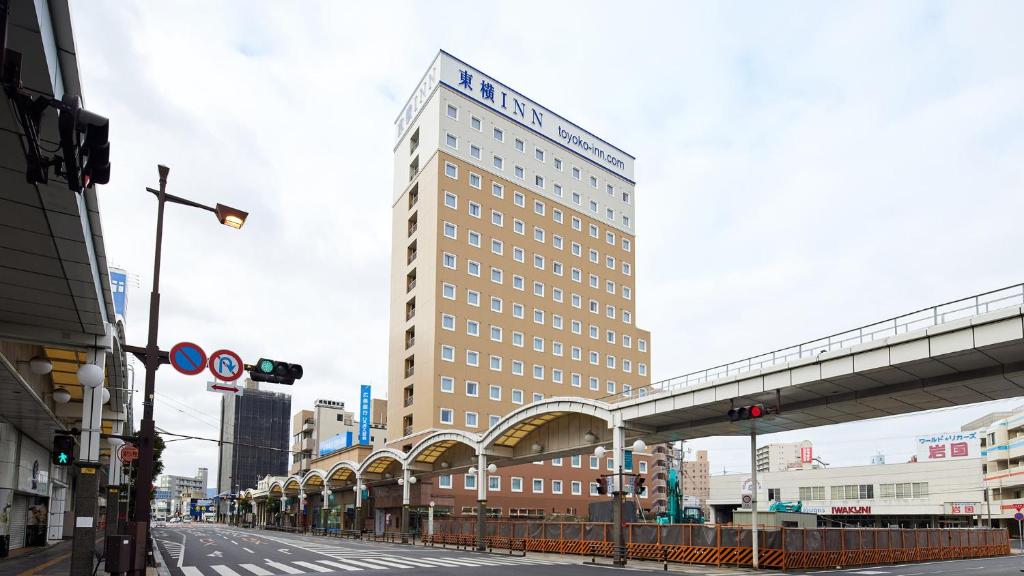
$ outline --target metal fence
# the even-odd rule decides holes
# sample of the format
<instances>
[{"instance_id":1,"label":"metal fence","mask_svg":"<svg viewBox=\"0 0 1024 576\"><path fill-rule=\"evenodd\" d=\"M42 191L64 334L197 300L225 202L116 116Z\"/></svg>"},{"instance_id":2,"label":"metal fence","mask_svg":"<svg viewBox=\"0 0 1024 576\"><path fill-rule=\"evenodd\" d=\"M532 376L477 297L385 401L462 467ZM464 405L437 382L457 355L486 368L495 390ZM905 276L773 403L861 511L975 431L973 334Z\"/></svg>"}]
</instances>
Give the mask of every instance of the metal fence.
<instances>
[{"instance_id":1,"label":"metal fence","mask_svg":"<svg viewBox=\"0 0 1024 576\"><path fill-rule=\"evenodd\" d=\"M814 568L970 558L1010 554L1009 536L1005 529L954 529L778 528L759 528L759 563L761 567L787 569ZM752 565L752 528L744 526L627 524L626 541L629 558L707 565ZM488 521L486 525L486 545L493 548L569 554L611 556L613 543L611 523L579 523ZM434 531L424 541L436 544L465 544L476 539L476 519L454 518L435 522Z\"/></svg>"},{"instance_id":2,"label":"metal fence","mask_svg":"<svg viewBox=\"0 0 1024 576\"><path fill-rule=\"evenodd\" d=\"M677 391L682 389L742 373L815 356L823 352L838 350L961 319L1024 304L1024 284L1018 284L920 310L857 328L733 362L693 372L601 398L605 401L616 402L632 398Z\"/></svg>"}]
</instances>

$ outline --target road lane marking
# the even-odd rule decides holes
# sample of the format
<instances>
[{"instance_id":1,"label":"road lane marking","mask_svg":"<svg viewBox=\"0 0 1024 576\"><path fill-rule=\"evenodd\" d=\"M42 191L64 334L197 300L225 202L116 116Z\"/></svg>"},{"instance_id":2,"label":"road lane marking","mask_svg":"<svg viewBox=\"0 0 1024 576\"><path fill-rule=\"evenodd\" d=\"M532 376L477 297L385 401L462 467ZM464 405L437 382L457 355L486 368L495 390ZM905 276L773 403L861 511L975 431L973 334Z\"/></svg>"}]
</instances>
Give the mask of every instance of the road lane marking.
<instances>
[{"instance_id":1,"label":"road lane marking","mask_svg":"<svg viewBox=\"0 0 1024 576\"><path fill-rule=\"evenodd\" d=\"M46 568L64 560L71 556L71 553L67 553L44 563L40 565L33 567L26 571L20 573L18 576L30 576L34 575L38 571Z\"/></svg>"},{"instance_id":2,"label":"road lane marking","mask_svg":"<svg viewBox=\"0 0 1024 576\"><path fill-rule=\"evenodd\" d=\"M249 553L254 553L254 551L250 549L243 547L242 549L248 552Z\"/></svg>"},{"instance_id":3,"label":"road lane marking","mask_svg":"<svg viewBox=\"0 0 1024 576\"><path fill-rule=\"evenodd\" d=\"M302 574L303 572L299 570L293 568L285 564L280 563L267 559L264 561L269 565L287 574Z\"/></svg>"},{"instance_id":4,"label":"road lane marking","mask_svg":"<svg viewBox=\"0 0 1024 576\"><path fill-rule=\"evenodd\" d=\"M182 572L185 576L204 576L202 572L198 568L191 566L184 567L179 567Z\"/></svg>"},{"instance_id":5,"label":"road lane marking","mask_svg":"<svg viewBox=\"0 0 1024 576\"><path fill-rule=\"evenodd\" d=\"M323 573L326 572L331 572L332 570L317 565L309 562L301 561L293 561L293 564L314 570L314 571Z\"/></svg>"},{"instance_id":6,"label":"road lane marking","mask_svg":"<svg viewBox=\"0 0 1024 576\"><path fill-rule=\"evenodd\" d=\"M363 567L373 569L384 569L387 567L364 561L369 559L360 558L359 560L345 557L341 558L335 557L335 559L341 562L352 564Z\"/></svg>"},{"instance_id":7,"label":"road lane marking","mask_svg":"<svg viewBox=\"0 0 1024 576\"><path fill-rule=\"evenodd\" d=\"M320 563L337 568L344 570L353 571L360 571L363 569L353 566L346 565L341 563L328 560L318 560Z\"/></svg>"},{"instance_id":8,"label":"road lane marking","mask_svg":"<svg viewBox=\"0 0 1024 576\"><path fill-rule=\"evenodd\" d=\"M239 566L257 576L273 576L273 573L266 570L256 565L252 564L240 564Z\"/></svg>"},{"instance_id":9,"label":"road lane marking","mask_svg":"<svg viewBox=\"0 0 1024 576\"><path fill-rule=\"evenodd\" d=\"M212 565L209 567L219 574L223 576L241 576L239 573L224 565Z\"/></svg>"}]
</instances>

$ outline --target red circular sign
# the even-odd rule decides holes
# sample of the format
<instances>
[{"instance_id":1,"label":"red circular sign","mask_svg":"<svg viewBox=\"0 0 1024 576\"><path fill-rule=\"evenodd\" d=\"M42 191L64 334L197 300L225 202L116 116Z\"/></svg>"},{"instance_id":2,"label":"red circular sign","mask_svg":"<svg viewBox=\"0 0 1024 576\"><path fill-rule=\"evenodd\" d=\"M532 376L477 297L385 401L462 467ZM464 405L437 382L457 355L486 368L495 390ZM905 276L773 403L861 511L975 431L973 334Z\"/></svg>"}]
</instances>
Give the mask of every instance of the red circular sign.
<instances>
[{"instance_id":1,"label":"red circular sign","mask_svg":"<svg viewBox=\"0 0 1024 576\"><path fill-rule=\"evenodd\" d=\"M238 380L244 372L244 366L240 356L231 350L221 349L210 354L208 365L211 373L214 377L226 382Z\"/></svg>"},{"instance_id":2,"label":"red circular sign","mask_svg":"<svg viewBox=\"0 0 1024 576\"><path fill-rule=\"evenodd\" d=\"M205 353L202 348L195 344L190 342L182 342L173 346L168 354L170 363L176 370L187 375L196 375L202 372L206 365L207 358Z\"/></svg>"},{"instance_id":3,"label":"red circular sign","mask_svg":"<svg viewBox=\"0 0 1024 576\"><path fill-rule=\"evenodd\" d=\"M128 464L138 458L139 454L139 449L133 444L124 444L118 450L119 454L118 454L123 464Z\"/></svg>"}]
</instances>

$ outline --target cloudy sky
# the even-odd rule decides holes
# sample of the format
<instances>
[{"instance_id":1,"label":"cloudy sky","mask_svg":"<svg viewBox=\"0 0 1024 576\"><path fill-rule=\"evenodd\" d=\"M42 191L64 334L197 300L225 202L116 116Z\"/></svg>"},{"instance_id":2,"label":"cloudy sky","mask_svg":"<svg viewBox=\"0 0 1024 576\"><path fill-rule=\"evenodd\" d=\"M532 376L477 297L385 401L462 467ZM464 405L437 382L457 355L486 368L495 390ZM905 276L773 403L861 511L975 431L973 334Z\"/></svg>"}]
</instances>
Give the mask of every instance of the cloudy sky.
<instances>
[{"instance_id":1,"label":"cloudy sky","mask_svg":"<svg viewBox=\"0 0 1024 576\"><path fill-rule=\"evenodd\" d=\"M794 344L920 308L1020 282L1024 171L1024 37L1019 32L1024 5L1010 2L793 3L567 2L137 2L80 0L72 3L86 107L111 117L113 180L100 191L107 248L111 261L139 276L130 299L129 340L144 343L156 204L143 188L156 185L158 162L171 166L169 190L201 202L230 204L252 212L240 233L218 225L207 213L169 206L163 252L161 346L183 340L235 349L248 360L264 355L303 363L306 376L292 388L294 411L322 397L355 403L359 383L386 392L388 270L393 121L437 50L443 48L634 154L637 159L637 324L653 331L653 378L661 379ZM913 434L952 429L980 414L1018 404L1006 403L781 435L785 439L812 439L818 455L834 464L866 463L877 449L893 460L909 458ZM216 437L220 399L205 390L205 377L184 377L166 368L158 373L157 425L173 432ZM217 470L215 444L190 441L171 444L165 455L167 473L192 474L198 464ZM709 449L714 470L740 470L748 461L745 439L707 439L689 444Z\"/></svg>"}]
</instances>

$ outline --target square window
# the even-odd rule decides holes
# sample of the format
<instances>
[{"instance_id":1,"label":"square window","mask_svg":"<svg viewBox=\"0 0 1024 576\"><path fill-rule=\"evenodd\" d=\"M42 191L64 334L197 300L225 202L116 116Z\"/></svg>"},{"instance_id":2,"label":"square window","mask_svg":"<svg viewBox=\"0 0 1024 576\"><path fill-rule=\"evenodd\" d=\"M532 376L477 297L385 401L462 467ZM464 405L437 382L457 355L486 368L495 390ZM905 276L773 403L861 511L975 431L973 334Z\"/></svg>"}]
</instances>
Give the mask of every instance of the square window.
<instances>
[{"instance_id":1,"label":"square window","mask_svg":"<svg viewBox=\"0 0 1024 576\"><path fill-rule=\"evenodd\" d=\"M523 277L518 275L513 275L513 288L521 291L524 290L524 282L525 282Z\"/></svg>"},{"instance_id":2,"label":"square window","mask_svg":"<svg viewBox=\"0 0 1024 576\"><path fill-rule=\"evenodd\" d=\"M545 180L543 176L539 175L535 175L535 185L537 188L544 189L545 185Z\"/></svg>"},{"instance_id":3,"label":"square window","mask_svg":"<svg viewBox=\"0 0 1024 576\"><path fill-rule=\"evenodd\" d=\"M456 165L449 162L445 162L445 172L446 176L454 179L458 179L458 168Z\"/></svg>"},{"instance_id":4,"label":"square window","mask_svg":"<svg viewBox=\"0 0 1024 576\"><path fill-rule=\"evenodd\" d=\"M482 183L481 176L478 174L470 172L469 177L469 184L474 188L479 189L482 187Z\"/></svg>"},{"instance_id":5,"label":"square window","mask_svg":"<svg viewBox=\"0 0 1024 576\"><path fill-rule=\"evenodd\" d=\"M524 257L524 250L519 247L514 247L513 252L513 259L517 262L523 263L525 258Z\"/></svg>"},{"instance_id":6,"label":"square window","mask_svg":"<svg viewBox=\"0 0 1024 576\"><path fill-rule=\"evenodd\" d=\"M503 242L500 240L492 239L491 245L491 249L492 253L499 255L503 255Z\"/></svg>"},{"instance_id":7,"label":"square window","mask_svg":"<svg viewBox=\"0 0 1024 576\"><path fill-rule=\"evenodd\" d=\"M577 192L573 192L572 195L572 200L573 204L578 205L582 204L581 203L581 195Z\"/></svg>"},{"instance_id":8,"label":"square window","mask_svg":"<svg viewBox=\"0 0 1024 576\"><path fill-rule=\"evenodd\" d=\"M479 335L479 322L472 320L467 320L467 335L478 337Z\"/></svg>"},{"instance_id":9,"label":"square window","mask_svg":"<svg viewBox=\"0 0 1024 576\"><path fill-rule=\"evenodd\" d=\"M523 492L523 477L510 477L510 490L513 492Z\"/></svg>"},{"instance_id":10,"label":"square window","mask_svg":"<svg viewBox=\"0 0 1024 576\"><path fill-rule=\"evenodd\" d=\"M544 285L542 282L536 281L533 284L533 292L535 296L544 297Z\"/></svg>"},{"instance_id":11,"label":"square window","mask_svg":"<svg viewBox=\"0 0 1024 576\"><path fill-rule=\"evenodd\" d=\"M557 276L563 276L563 267L562 263L557 261L552 261L552 272Z\"/></svg>"},{"instance_id":12,"label":"square window","mask_svg":"<svg viewBox=\"0 0 1024 576\"><path fill-rule=\"evenodd\" d=\"M455 316L448 314L442 314L442 329L453 331L455 328Z\"/></svg>"},{"instance_id":13,"label":"square window","mask_svg":"<svg viewBox=\"0 0 1024 576\"><path fill-rule=\"evenodd\" d=\"M470 397L477 397L479 392L479 385L477 382L468 380L465 382L466 390L466 395Z\"/></svg>"},{"instance_id":14,"label":"square window","mask_svg":"<svg viewBox=\"0 0 1024 576\"><path fill-rule=\"evenodd\" d=\"M615 219L615 213L613 209L611 208L606 208L606 218L612 221L616 220Z\"/></svg>"},{"instance_id":15,"label":"square window","mask_svg":"<svg viewBox=\"0 0 1024 576\"><path fill-rule=\"evenodd\" d=\"M614 195L614 186L611 184L607 184L606 187L607 193L610 195Z\"/></svg>"},{"instance_id":16,"label":"square window","mask_svg":"<svg viewBox=\"0 0 1024 576\"><path fill-rule=\"evenodd\" d=\"M513 200L514 204L519 207L525 207L525 199L524 195L520 192L516 191L513 196Z\"/></svg>"},{"instance_id":17,"label":"square window","mask_svg":"<svg viewBox=\"0 0 1024 576\"><path fill-rule=\"evenodd\" d=\"M544 491L544 479L540 478L534 478L532 481L532 492L538 494L542 494Z\"/></svg>"},{"instance_id":18,"label":"square window","mask_svg":"<svg viewBox=\"0 0 1024 576\"><path fill-rule=\"evenodd\" d=\"M499 170L503 170L503 158L500 156L494 155L493 158L493 167Z\"/></svg>"},{"instance_id":19,"label":"square window","mask_svg":"<svg viewBox=\"0 0 1024 576\"><path fill-rule=\"evenodd\" d=\"M582 324L580 321L574 320L571 323L571 330L573 333L578 335L581 334L581 330Z\"/></svg>"},{"instance_id":20,"label":"square window","mask_svg":"<svg viewBox=\"0 0 1024 576\"><path fill-rule=\"evenodd\" d=\"M558 384L563 383L563 374L562 370L558 369L551 369L551 379L553 383Z\"/></svg>"},{"instance_id":21,"label":"square window","mask_svg":"<svg viewBox=\"0 0 1024 576\"><path fill-rule=\"evenodd\" d=\"M538 393L534 392L532 396L532 401L534 402L538 402L543 400L544 399L544 395L542 393Z\"/></svg>"},{"instance_id":22,"label":"square window","mask_svg":"<svg viewBox=\"0 0 1024 576\"><path fill-rule=\"evenodd\" d=\"M496 313L502 313L502 306L503 302L501 298L492 296L490 299L490 310Z\"/></svg>"},{"instance_id":23,"label":"square window","mask_svg":"<svg viewBox=\"0 0 1024 576\"><path fill-rule=\"evenodd\" d=\"M454 413L452 409L444 408L440 408L440 422L443 424L453 424L454 420Z\"/></svg>"},{"instance_id":24,"label":"square window","mask_svg":"<svg viewBox=\"0 0 1024 576\"><path fill-rule=\"evenodd\" d=\"M597 188L598 186L598 181L597 177L593 176L591 176L589 180L592 188Z\"/></svg>"},{"instance_id":25,"label":"square window","mask_svg":"<svg viewBox=\"0 0 1024 576\"><path fill-rule=\"evenodd\" d=\"M457 239L457 227L455 224L448 222L443 222L443 234L447 237L453 239Z\"/></svg>"},{"instance_id":26,"label":"square window","mask_svg":"<svg viewBox=\"0 0 1024 576\"><path fill-rule=\"evenodd\" d=\"M556 183L554 184L553 185L553 192L556 196L561 197L563 196L563 191L562 186Z\"/></svg>"},{"instance_id":27,"label":"square window","mask_svg":"<svg viewBox=\"0 0 1024 576\"><path fill-rule=\"evenodd\" d=\"M458 138L454 135L450 133L446 133L446 145L451 148L456 149L458 148Z\"/></svg>"},{"instance_id":28,"label":"square window","mask_svg":"<svg viewBox=\"0 0 1024 576\"><path fill-rule=\"evenodd\" d=\"M502 328L498 326L490 326L490 340L497 342L501 342L503 337Z\"/></svg>"},{"instance_id":29,"label":"square window","mask_svg":"<svg viewBox=\"0 0 1024 576\"><path fill-rule=\"evenodd\" d=\"M451 104L447 104L447 117L458 120L458 108Z\"/></svg>"},{"instance_id":30,"label":"square window","mask_svg":"<svg viewBox=\"0 0 1024 576\"><path fill-rule=\"evenodd\" d=\"M514 174L516 178L521 179L525 179L525 169L522 167L518 165L514 167Z\"/></svg>"},{"instance_id":31,"label":"square window","mask_svg":"<svg viewBox=\"0 0 1024 576\"><path fill-rule=\"evenodd\" d=\"M545 160L545 154L544 150L537 148L535 148L535 157L537 161L544 162Z\"/></svg>"},{"instance_id":32,"label":"square window","mask_svg":"<svg viewBox=\"0 0 1024 576\"><path fill-rule=\"evenodd\" d=\"M471 127L476 130L480 131L482 128L482 124L481 119L475 116L471 116Z\"/></svg>"},{"instance_id":33,"label":"square window","mask_svg":"<svg viewBox=\"0 0 1024 576\"><path fill-rule=\"evenodd\" d=\"M455 300L455 286L451 284L445 283L442 286L442 297L451 300Z\"/></svg>"},{"instance_id":34,"label":"square window","mask_svg":"<svg viewBox=\"0 0 1024 576\"><path fill-rule=\"evenodd\" d=\"M542 243L545 242L545 232L543 228L538 227L534 227L534 240Z\"/></svg>"},{"instance_id":35,"label":"square window","mask_svg":"<svg viewBox=\"0 0 1024 576\"><path fill-rule=\"evenodd\" d=\"M534 309L534 313L533 318L534 322L538 324L544 324L544 311L541 309Z\"/></svg>"},{"instance_id":36,"label":"square window","mask_svg":"<svg viewBox=\"0 0 1024 576\"><path fill-rule=\"evenodd\" d=\"M479 204L475 202L471 201L468 203L469 209L469 215L476 218L481 218L481 208Z\"/></svg>"},{"instance_id":37,"label":"square window","mask_svg":"<svg viewBox=\"0 0 1024 576\"><path fill-rule=\"evenodd\" d=\"M449 253L443 253L443 266L450 269L456 269L456 258L453 254Z\"/></svg>"},{"instance_id":38,"label":"square window","mask_svg":"<svg viewBox=\"0 0 1024 576\"><path fill-rule=\"evenodd\" d=\"M591 211L592 212L597 213L599 209L599 204L595 201L590 199L589 203L589 207Z\"/></svg>"},{"instance_id":39,"label":"square window","mask_svg":"<svg viewBox=\"0 0 1024 576\"><path fill-rule=\"evenodd\" d=\"M536 200L534 202L534 212L539 215L545 215L545 205L542 201Z\"/></svg>"},{"instance_id":40,"label":"square window","mask_svg":"<svg viewBox=\"0 0 1024 576\"><path fill-rule=\"evenodd\" d=\"M468 260L467 269L468 274L475 277L479 277L480 273L480 263L472 260Z\"/></svg>"},{"instance_id":41,"label":"square window","mask_svg":"<svg viewBox=\"0 0 1024 576\"><path fill-rule=\"evenodd\" d=\"M496 492L500 491L501 481L501 476L488 475L488 491L492 492Z\"/></svg>"},{"instance_id":42,"label":"square window","mask_svg":"<svg viewBox=\"0 0 1024 576\"><path fill-rule=\"evenodd\" d=\"M572 229L577 231L581 231L582 227L582 222L580 218L573 216L571 222Z\"/></svg>"},{"instance_id":43,"label":"square window","mask_svg":"<svg viewBox=\"0 0 1024 576\"><path fill-rule=\"evenodd\" d=\"M523 365L522 361L516 360L512 360L512 374L519 376L523 375Z\"/></svg>"},{"instance_id":44,"label":"square window","mask_svg":"<svg viewBox=\"0 0 1024 576\"><path fill-rule=\"evenodd\" d=\"M464 474L464 488L468 490L475 490L477 487L476 482L477 478L476 475Z\"/></svg>"},{"instance_id":45,"label":"square window","mask_svg":"<svg viewBox=\"0 0 1024 576\"><path fill-rule=\"evenodd\" d=\"M501 269L491 267L491 281L498 284L502 284L503 280L503 273Z\"/></svg>"},{"instance_id":46,"label":"square window","mask_svg":"<svg viewBox=\"0 0 1024 576\"><path fill-rule=\"evenodd\" d=\"M513 335L512 342L513 346L520 347L524 347L524 336L522 332L513 331Z\"/></svg>"},{"instance_id":47,"label":"square window","mask_svg":"<svg viewBox=\"0 0 1024 576\"><path fill-rule=\"evenodd\" d=\"M525 144L523 140L517 138L514 143L515 147L516 150L520 152L524 152L525 148Z\"/></svg>"},{"instance_id":48,"label":"square window","mask_svg":"<svg viewBox=\"0 0 1024 576\"><path fill-rule=\"evenodd\" d=\"M454 393L454 379L450 377L446 377L442 376L440 379L440 388L442 392L450 393Z\"/></svg>"},{"instance_id":49,"label":"square window","mask_svg":"<svg viewBox=\"0 0 1024 576\"><path fill-rule=\"evenodd\" d=\"M631 251L631 241L627 238L622 238L621 242L622 248L624 251L629 252Z\"/></svg>"},{"instance_id":50,"label":"square window","mask_svg":"<svg viewBox=\"0 0 1024 576\"><path fill-rule=\"evenodd\" d=\"M502 390L501 386L497 385L489 385L489 400L500 401L502 394L501 395Z\"/></svg>"},{"instance_id":51,"label":"square window","mask_svg":"<svg viewBox=\"0 0 1024 576\"><path fill-rule=\"evenodd\" d=\"M599 379L595 377L590 377L589 380L589 389L594 391L599 390Z\"/></svg>"},{"instance_id":52,"label":"square window","mask_svg":"<svg viewBox=\"0 0 1024 576\"><path fill-rule=\"evenodd\" d=\"M553 479L551 482L551 490L552 494L562 494L562 480Z\"/></svg>"},{"instance_id":53,"label":"square window","mask_svg":"<svg viewBox=\"0 0 1024 576\"><path fill-rule=\"evenodd\" d=\"M496 183L492 183L492 195L499 198L503 198L504 194L503 193L503 185L495 182Z\"/></svg>"},{"instance_id":54,"label":"square window","mask_svg":"<svg viewBox=\"0 0 1024 576\"><path fill-rule=\"evenodd\" d=\"M499 356L491 355L489 358L489 363L491 371L496 371L500 372L502 369L502 358Z\"/></svg>"},{"instance_id":55,"label":"square window","mask_svg":"<svg viewBox=\"0 0 1024 576\"><path fill-rule=\"evenodd\" d=\"M524 316L524 308L521 304L517 303L513 303L513 315L515 318L522 319Z\"/></svg>"},{"instance_id":56,"label":"square window","mask_svg":"<svg viewBox=\"0 0 1024 576\"><path fill-rule=\"evenodd\" d=\"M493 131L493 135L494 139L500 142L504 141L504 131L498 128L494 128Z\"/></svg>"},{"instance_id":57,"label":"square window","mask_svg":"<svg viewBox=\"0 0 1024 576\"><path fill-rule=\"evenodd\" d=\"M481 237L479 233L474 231L469 231L467 237L469 245L479 248L480 246L480 239Z\"/></svg>"},{"instance_id":58,"label":"square window","mask_svg":"<svg viewBox=\"0 0 1024 576\"><path fill-rule=\"evenodd\" d=\"M492 224L500 227L503 226L503 213L493 210L491 212L491 220Z\"/></svg>"},{"instance_id":59,"label":"square window","mask_svg":"<svg viewBox=\"0 0 1024 576\"><path fill-rule=\"evenodd\" d=\"M480 297L479 292L472 290L467 290L467 303L470 305L479 307L480 303Z\"/></svg>"},{"instance_id":60,"label":"square window","mask_svg":"<svg viewBox=\"0 0 1024 576\"><path fill-rule=\"evenodd\" d=\"M545 267L545 260L543 256L535 253L534 258L534 267L543 271Z\"/></svg>"},{"instance_id":61,"label":"square window","mask_svg":"<svg viewBox=\"0 0 1024 576\"><path fill-rule=\"evenodd\" d=\"M606 382L606 393L611 394L615 394L616 392L616 382L610 380Z\"/></svg>"},{"instance_id":62,"label":"square window","mask_svg":"<svg viewBox=\"0 0 1024 576\"><path fill-rule=\"evenodd\" d=\"M488 424L489 428L494 428L500 421L500 416L496 415L489 415L488 420Z\"/></svg>"},{"instance_id":63,"label":"square window","mask_svg":"<svg viewBox=\"0 0 1024 576\"><path fill-rule=\"evenodd\" d=\"M456 194L446 191L444 194L444 202L445 206L455 209L457 208L457 198Z\"/></svg>"},{"instance_id":64,"label":"square window","mask_svg":"<svg viewBox=\"0 0 1024 576\"><path fill-rule=\"evenodd\" d=\"M571 481L571 495L582 495L582 485L581 481Z\"/></svg>"},{"instance_id":65,"label":"square window","mask_svg":"<svg viewBox=\"0 0 1024 576\"><path fill-rule=\"evenodd\" d=\"M573 166L571 172L573 178L577 180L581 180L581 172L579 168L575 166Z\"/></svg>"},{"instance_id":66,"label":"square window","mask_svg":"<svg viewBox=\"0 0 1024 576\"><path fill-rule=\"evenodd\" d=\"M438 476L438 487L441 489L452 489L452 475L448 474Z\"/></svg>"},{"instance_id":67,"label":"square window","mask_svg":"<svg viewBox=\"0 0 1024 576\"><path fill-rule=\"evenodd\" d=\"M479 353L471 350L466 350L466 366L477 367L479 364Z\"/></svg>"},{"instance_id":68,"label":"square window","mask_svg":"<svg viewBox=\"0 0 1024 576\"><path fill-rule=\"evenodd\" d=\"M516 234L523 235L525 234L525 225L523 221L514 218L514 223L513 230Z\"/></svg>"},{"instance_id":69,"label":"square window","mask_svg":"<svg viewBox=\"0 0 1024 576\"><path fill-rule=\"evenodd\" d=\"M599 461L598 457L594 456L590 456L589 459L589 465L590 469L596 470L599 469Z\"/></svg>"},{"instance_id":70,"label":"square window","mask_svg":"<svg viewBox=\"0 0 1024 576\"><path fill-rule=\"evenodd\" d=\"M562 160L556 157L553 161L554 166L557 170L561 171L563 168L563 164Z\"/></svg>"},{"instance_id":71,"label":"square window","mask_svg":"<svg viewBox=\"0 0 1024 576\"><path fill-rule=\"evenodd\" d=\"M592 224L590 224L588 228L589 234L591 237L596 238L599 236L599 229L596 225Z\"/></svg>"},{"instance_id":72,"label":"square window","mask_svg":"<svg viewBox=\"0 0 1024 576\"><path fill-rule=\"evenodd\" d=\"M523 391L518 389L512 389L512 404L523 404Z\"/></svg>"},{"instance_id":73,"label":"square window","mask_svg":"<svg viewBox=\"0 0 1024 576\"><path fill-rule=\"evenodd\" d=\"M572 387L581 388L581 374L577 373L572 373L570 381Z\"/></svg>"},{"instance_id":74,"label":"square window","mask_svg":"<svg viewBox=\"0 0 1024 576\"><path fill-rule=\"evenodd\" d=\"M467 411L465 414L465 423L466 427L471 428L476 428L478 425L478 414L475 412L471 412Z\"/></svg>"},{"instance_id":75,"label":"square window","mask_svg":"<svg viewBox=\"0 0 1024 576\"><path fill-rule=\"evenodd\" d=\"M545 345L543 337L533 337L533 351L543 352Z\"/></svg>"}]
</instances>

